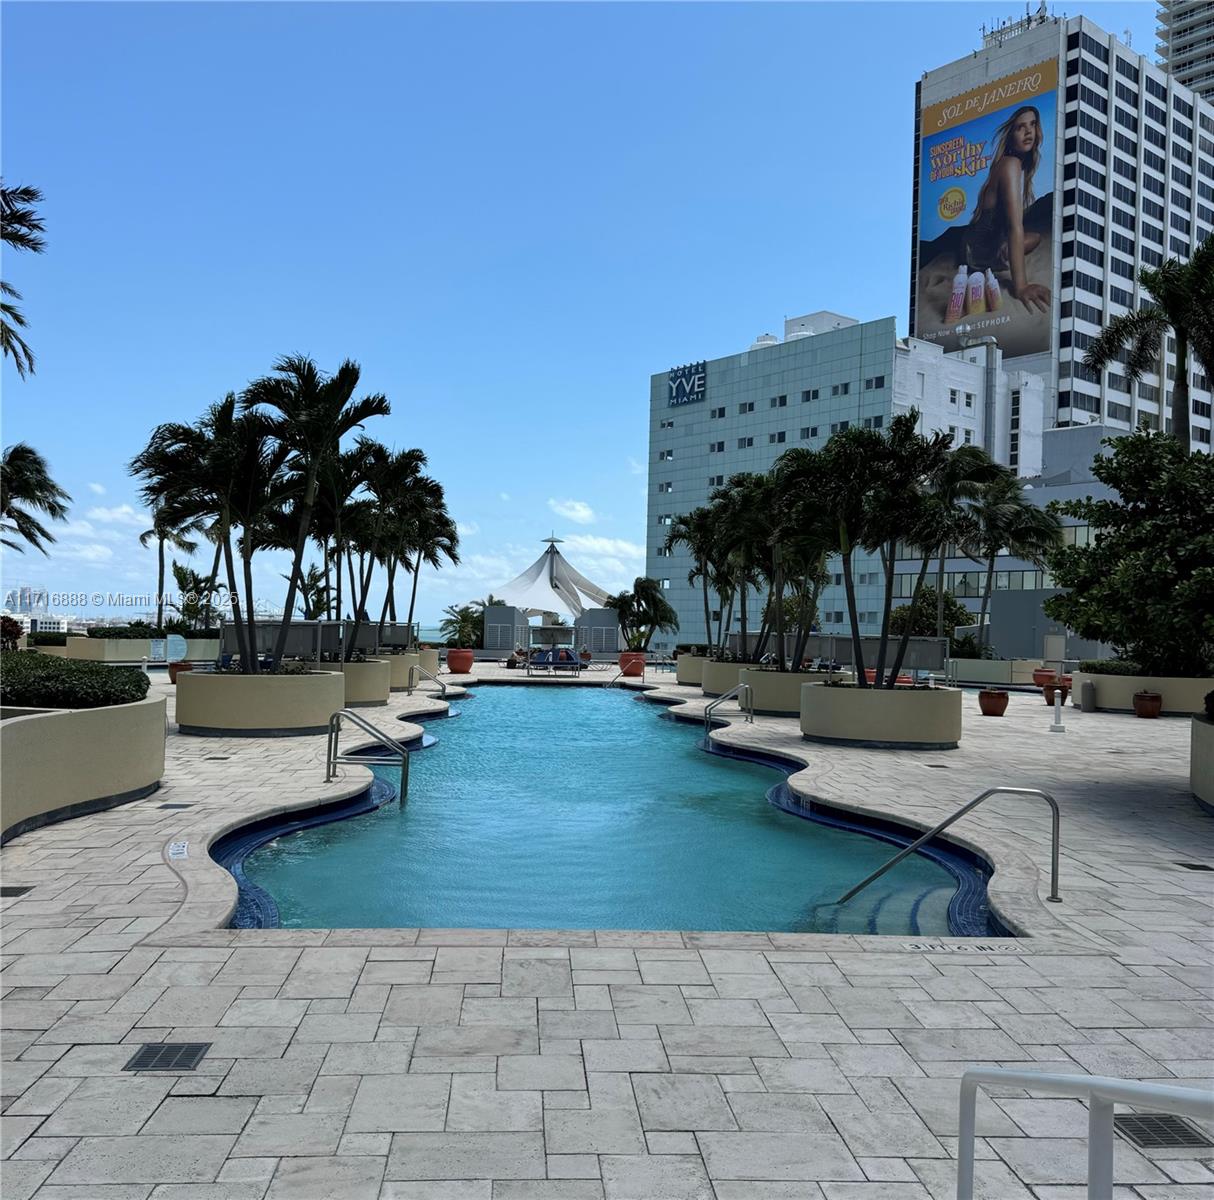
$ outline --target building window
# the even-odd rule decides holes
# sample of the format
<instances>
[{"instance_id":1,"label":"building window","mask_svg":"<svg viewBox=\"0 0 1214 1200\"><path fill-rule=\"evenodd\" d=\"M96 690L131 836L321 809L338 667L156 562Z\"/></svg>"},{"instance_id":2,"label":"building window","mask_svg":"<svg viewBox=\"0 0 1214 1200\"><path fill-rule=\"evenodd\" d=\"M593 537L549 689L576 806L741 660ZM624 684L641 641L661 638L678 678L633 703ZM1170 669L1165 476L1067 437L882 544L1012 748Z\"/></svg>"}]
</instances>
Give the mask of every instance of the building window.
<instances>
[{"instance_id":1,"label":"building window","mask_svg":"<svg viewBox=\"0 0 1214 1200\"><path fill-rule=\"evenodd\" d=\"M958 405L959 395L959 389L949 389L949 403L954 406Z\"/></svg>"},{"instance_id":2,"label":"building window","mask_svg":"<svg viewBox=\"0 0 1214 1200\"><path fill-rule=\"evenodd\" d=\"M724 451L725 444L724 441L717 441L709 444L709 453L720 453Z\"/></svg>"},{"instance_id":3,"label":"building window","mask_svg":"<svg viewBox=\"0 0 1214 1200\"><path fill-rule=\"evenodd\" d=\"M964 396L965 409L972 409L974 405L975 395L972 393L966 392Z\"/></svg>"},{"instance_id":4,"label":"building window","mask_svg":"<svg viewBox=\"0 0 1214 1200\"><path fill-rule=\"evenodd\" d=\"M661 449L658 454L658 461L670 461L674 459L674 454L673 449Z\"/></svg>"},{"instance_id":5,"label":"building window","mask_svg":"<svg viewBox=\"0 0 1214 1200\"><path fill-rule=\"evenodd\" d=\"M807 440L818 436L818 426L810 426L808 427L802 427L800 431L800 436L802 440Z\"/></svg>"},{"instance_id":6,"label":"building window","mask_svg":"<svg viewBox=\"0 0 1214 1200\"><path fill-rule=\"evenodd\" d=\"M737 440L737 449L744 449L753 447L753 437L744 437Z\"/></svg>"},{"instance_id":7,"label":"building window","mask_svg":"<svg viewBox=\"0 0 1214 1200\"><path fill-rule=\"evenodd\" d=\"M884 388L885 384L885 379L884 375L879 375L873 377L867 378L864 383L864 390L878 390Z\"/></svg>"},{"instance_id":8,"label":"building window","mask_svg":"<svg viewBox=\"0 0 1214 1200\"><path fill-rule=\"evenodd\" d=\"M846 430L850 427L850 422L846 420L833 423L830 428L832 435Z\"/></svg>"},{"instance_id":9,"label":"building window","mask_svg":"<svg viewBox=\"0 0 1214 1200\"><path fill-rule=\"evenodd\" d=\"M708 477L708 486L710 488L723 486L724 482L724 475L721 474Z\"/></svg>"},{"instance_id":10,"label":"building window","mask_svg":"<svg viewBox=\"0 0 1214 1200\"><path fill-rule=\"evenodd\" d=\"M964 430L964 444L969 445L973 443L973 431L968 428Z\"/></svg>"},{"instance_id":11,"label":"building window","mask_svg":"<svg viewBox=\"0 0 1214 1200\"><path fill-rule=\"evenodd\" d=\"M659 482L658 489L659 494L671 493L673 490L673 481L670 481Z\"/></svg>"},{"instance_id":12,"label":"building window","mask_svg":"<svg viewBox=\"0 0 1214 1200\"><path fill-rule=\"evenodd\" d=\"M673 514L660 514L657 519L657 523L661 526L669 526L673 524Z\"/></svg>"},{"instance_id":13,"label":"building window","mask_svg":"<svg viewBox=\"0 0 1214 1200\"><path fill-rule=\"evenodd\" d=\"M831 392L832 396L848 395L850 392L850 382L832 384Z\"/></svg>"},{"instance_id":14,"label":"building window","mask_svg":"<svg viewBox=\"0 0 1214 1200\"><path fill-rule=\"evenodd\" d=\"M775 444L784 443L786 439L786 435L784 431L769 433L769 444Z\"/></svg>"},{"instance_id":15,"label":"building window","mask_svg":"<svg viewBox=\"0 0 1214 1200\"><path fill-rule=\"evenodd\" d=\"M754 411L754 402L746 402L738 404L738 412L740 415L750 413Z\"/></svg>"},{"instance_id":16,"label":"building window","mask_svg":"<svg viewBox=\"0 0 1214 1200\"><path fill-rule=\"evenodd\" d=\"M709 415L711 419L720 419L725 417L726 410L723 406L711 409Z\"/></svg>"},{"instance_id":17,"label":"building window","mask_svg":"<svg viewBox=\"0 0 1214 1200\"><path fill-rule=\"evenodd\" d=\"M787 406L787 395L771 397L769 407L774 408L781 408Z\"/></svg>"},{"instance_id":18,"label":"building window","mask_svg":"<svg viewBox=\"0 0 1214 1200\"><path fill-rule=\"evenodd\" d=\"M813 389L803 390L801 394L802 403L819 400L820 389L815 388Z\"/></svg>"},{"instance_id":19,"label":"building window","mask_svg":"<svg viewBox=\"0 0 1214 1200\"><path fill-rule=\"evenodd\" d=\"M661 578L659 581L659 585L662 590L669 590L671 582L669 578Z\"/></svg>"},{"instance_id":20,"label":"building window","mask_svg":"<svg viewBox=\"0 0 1214 1200\"><path fill-rule=\"evenodd\" d=\"M673 428L675 423L673 419L664 419L660 421L659 428L663 430Z\"/></svg>"},{"instance_id":21,"label":"building window","mask_svg":"<svg viewBox=\"0 0 1214 1200\"><path fill-rule=\"evenodd\" d=\"M867 429L875 429L880 430L883 426L883 415L870 416L863 419L863 427Z\"/></svg>"}]
</instances>

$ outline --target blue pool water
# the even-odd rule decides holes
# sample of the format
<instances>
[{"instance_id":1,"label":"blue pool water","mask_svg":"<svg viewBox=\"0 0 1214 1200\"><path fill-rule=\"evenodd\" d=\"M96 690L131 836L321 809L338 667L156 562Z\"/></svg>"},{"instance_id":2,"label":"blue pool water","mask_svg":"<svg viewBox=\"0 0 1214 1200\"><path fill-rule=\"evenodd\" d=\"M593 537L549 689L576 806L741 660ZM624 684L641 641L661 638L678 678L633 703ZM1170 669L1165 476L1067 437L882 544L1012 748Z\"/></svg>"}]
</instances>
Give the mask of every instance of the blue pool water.
<instances>
[{"instance_id":1,"label":"blue pool water","mask_svg":"<svg viewBox=\"0 0 1214 1200\"><path fill-rule=\"evenodd\" d=\"M940 863L915 854L843 908L831 903L843 890L892 856L891 844L853 831L827 827L781 810L766 795L785 775L772 767L726 759L701 749L702 726L661 718L660 710L617 689L484 687L460 706L460 717L432 724L438 744L412 755L408 799L356 817L281 836L252 852L244 861L244 876L274 897L284 927L506 927L877 932L936 935L949 933L947 909L958 879ZM376 767L386 777L400 771Z\"/></svg>"}]
</instances>

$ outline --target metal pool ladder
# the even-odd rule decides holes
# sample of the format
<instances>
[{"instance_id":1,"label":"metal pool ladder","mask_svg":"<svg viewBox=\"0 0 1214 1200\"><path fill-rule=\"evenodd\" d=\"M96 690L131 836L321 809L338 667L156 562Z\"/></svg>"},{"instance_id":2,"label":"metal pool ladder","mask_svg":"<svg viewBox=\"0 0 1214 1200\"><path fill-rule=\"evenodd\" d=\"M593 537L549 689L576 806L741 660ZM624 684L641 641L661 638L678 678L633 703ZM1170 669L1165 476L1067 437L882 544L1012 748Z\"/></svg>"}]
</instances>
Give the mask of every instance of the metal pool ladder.
<instances>
[{"instance_id":1,"label":"metal pool ladder","mask_svg":"<svg viewBox=\"0 0 1214 1200\"><path fill-rule=\"evenodd\" d=\"M754 722L753 693L751 685L743 682L738 684L725 693L711 701L704 710L704 716L705 738L709 735L711 728L711 715L715 709L731 698L738 698L739 706L745 714L745 719L749 724ZM741 699L745 696L745 702Z\"/></svg>"},{"instance_id":2,"label":"metal pool ladder","mask_svg":"<svg viewBox=\"0 0 1214 1200\"><path fill-rule=\"evenodd\" d=\"M898 863L977 806L990 796L999 794L1006 795L1035 796L1042 798L1048 803L1052 811L1051 883L1049 901L1058 903L1062 901L1058 893L1060 826L1059 808L1051 795L1039 789L1011 787L995 787L986 790L908 846L840 897L835 903L841 905L877 879Z\"/></svg>"},{"instance_id":3,"label":"metal pool ladder","mask_svg":"<svg viewBox=\"0 0 1214 1200\"><path fill-rule=\"evenodd\" d=\"M409 669L407 683L407 692L410 696L415 688L415 672L437 684L439 688L440 699L445 699L449 685L418 664L412 664Z\"/></svg>"},{"instance_id":4,"label":"metal pool ladder","mask_svg":"<svg viewBox=\"0 0 1214 1200\"><path fill-rule=\"evenodd\" d=\"M329 720L325 782L330 782L336 775L336 765L343 763L368 766L375 765L399 766L401 770L401 782L398 797L402 803L407 795L409 772L409 751L404 744L384 733L360 715L348 709L343 709L332 714ZM385 752L375 755L365 755L340 752L339 743L342 722L343 718L347 718L381 745Z\"/></svg>"}]
</instances>

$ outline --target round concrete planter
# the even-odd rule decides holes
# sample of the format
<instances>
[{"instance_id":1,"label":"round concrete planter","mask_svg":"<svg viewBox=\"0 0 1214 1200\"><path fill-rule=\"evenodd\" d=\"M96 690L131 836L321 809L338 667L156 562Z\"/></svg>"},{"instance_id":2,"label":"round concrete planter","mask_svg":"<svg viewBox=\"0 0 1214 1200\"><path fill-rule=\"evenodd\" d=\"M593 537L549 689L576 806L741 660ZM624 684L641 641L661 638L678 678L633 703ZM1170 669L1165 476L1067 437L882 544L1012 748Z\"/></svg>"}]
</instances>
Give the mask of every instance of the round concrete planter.
<instances>
[{"instance_id":1,"label":"round concrete planter","mask_svg":"<svg viewBox=\"0 0 1214 1200\"><path fill-rule=\"evenodd\" d=\"M940 688L923 689L901 688L890 690L843 686L803 685L801 695L800 725L803 737L808 740L844 744L909 749L950 749L958 746L962 725L962 692L956 689Z\"/></svg>"},{"instance_id":2,"label":"round concrete planter","mask_svg":"<svg viewBox=\"0 0 1214 1200\"><path fill-rule=\"evenodd\" d=\"M680 654L676 661L676 682L681 685L698 686L702 685L703 667L707 660L703 657L686 654Z\"/></svg>"},{"instance_id":3,"label":"round concrete planter","mask_svg":"<svg viewBox=\"0 0 1214 1200\"><path fill-rule=\"evenodd\" d=\"M1162 695L1161 714L1190 715L1203 712L1205 694L1214 689L1214 678L1152 677L1094 674L1075 672L1071 683L1077 696L1084 682L1090 681L1094 684L1097 709L1130 712L1134 710L1133 695L1140 691L1157 692Z\"/></svg>"},{"instance_id":4,"label":"round concrete planter","mask_svg":"<svg viewBox=\"0 0 1214 1200\"><path fill-rule=\"evenodd\" d=\"M833 679L841 679L842 675L825 672L781 672L744 667L739 673L739 682L748 683L751 687L754 712L759 715L797 717L801 709L801 687L805 684L824 683Z\"/></svg>"},{"instance_id":5,"label":"round concrete planter","mask_svg":"<svg viewBox=\"0 0 1214 1200\"><path fill-rule=\"evenodd\" d=\"M738 685L740 672L746 668L746 664L705 660L702 669L701 689L704 696L714 698L722 695Z\"/></svg>"},{"instance_id":6,"label":"round concrete planter","mask_svg":"<svg viewBox=\"0 0 1214 1200\"><path fill-rule=\"evenodd\" d=\"M232 736L261 737L310 735L326 733L330 716L345 705L345 681L341 671L318 671L303 675L248 675L190 672L179 676L177 685L176 717L181 733L203 736Z\"/></svg>"},{"instance_id":7,"label":"round concrete planter","mask_svg":"<svg viewBox=\"0 0 1214 1200\"><path fill-rule=\"evenodd\" d=\"M157 789L164 770L166 700L162 696L127 704L80 710L23 710L0 723L0 757L3 761L3 796L0 807L0 841L6 841L30 829L140 799Z\"/></svg>"},{"instance_id":8,"label":"round concrete planter","mask_svg":"<svg viewBox=\"0 0 1214 1200\"><path fill-rule=\"evenodd\" d=\"M1202 715L1192 717L1191 727L1190 789L1202 806L1214 816L1214 723Z\"/></svg>"},{"instance_id":9,"label":"round concrete planter","mask_svg":"<svg viewBox=\"0 0 1214 1200\"><path fill-rule=\"evenodd\" d=\"M417 652L419 665L433 676L437 676L439 671L440 661L440 655L438 649L422 649Z\"/></svg>"},{"instance_id":10,"label":"round concrete planter","mask_svg":"<svg viewBox=\"0 0 1214 1200\"><path fill-rule=\"evenodd\" d=\"M387 660L373 659L360 662L350 662L338 664L321 664L317 670L340 672L344 679L344 707L367 707L386 704L391 690L391 665Z\"/></svg>"},{"instance_id":11,"label":"round concrete planter","mask_svg":"<svg viewBox=\"0 0 1214 1200\"><path fill-rule=\"evenodd\" d=\"M144 657L151 659L151 640L135 638L136 639L76 637L68 635L66 647L66 656L73 659L106 662L140 662Z\"/></svg>"},{"instance_id":12,"label":"round concrete planter","mask_svg":"<svg viewBox=\"0 0 1214 1200\"><path fill-rule=\"evenodd\" d=\"M216 638L186 638L187 648L184 658L188 661L213 661L219 658L220 650L220 641Z\"/></svg>"},{"instance_id":13,"label":"round concrete planter","mask_svg":"<svg viewBox=\"0 0 1214 1200\"><path fill-rule=\"evenodd\" d=\"M390 669L390 685L391 691L403 691L409 687L409 672L411 667L418 665L418 655L412 651L399 654L383 655L384 660L388 662Z\"/></svg>"}]
</instances>

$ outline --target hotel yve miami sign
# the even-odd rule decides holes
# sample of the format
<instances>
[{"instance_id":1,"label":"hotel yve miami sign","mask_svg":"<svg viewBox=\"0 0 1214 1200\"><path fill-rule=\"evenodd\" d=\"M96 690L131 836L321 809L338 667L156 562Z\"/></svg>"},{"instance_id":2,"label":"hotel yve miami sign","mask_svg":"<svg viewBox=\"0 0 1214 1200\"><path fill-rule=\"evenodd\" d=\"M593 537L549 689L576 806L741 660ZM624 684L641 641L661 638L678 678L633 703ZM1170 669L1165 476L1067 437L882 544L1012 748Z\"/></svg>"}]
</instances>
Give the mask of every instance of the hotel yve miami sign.
<instances>
[{"instance_id":1,"label":"hotel yve miami sign","mask_svg":"<svg viewBox=\"0 0 1214 1200\"><path fill-rule=\"evenodd\" d=\"M698 363L689 364L671 369L669 373L669 405L673 406L706 399L706 363L702 361Z\"/></svg>"}]
</instances>

